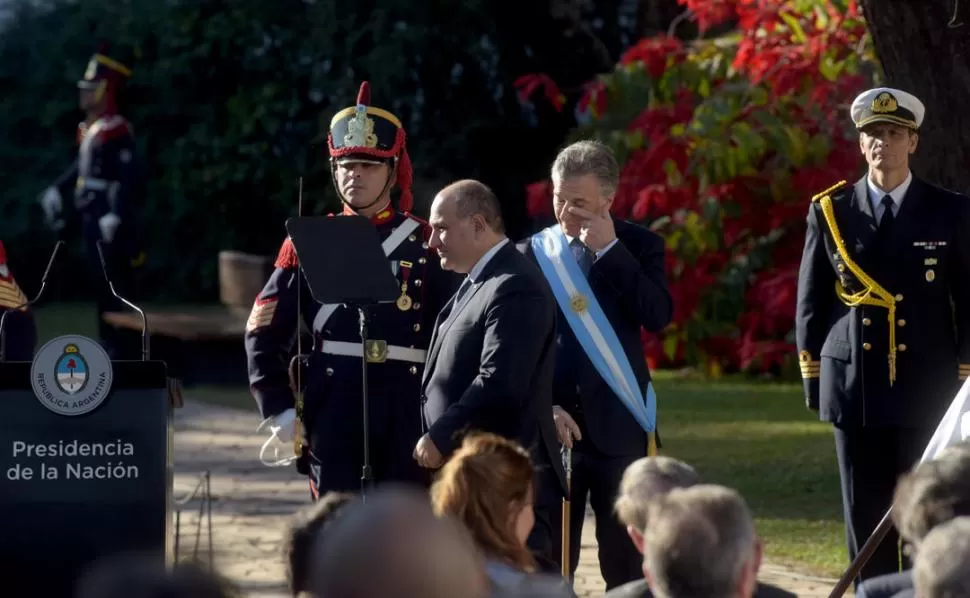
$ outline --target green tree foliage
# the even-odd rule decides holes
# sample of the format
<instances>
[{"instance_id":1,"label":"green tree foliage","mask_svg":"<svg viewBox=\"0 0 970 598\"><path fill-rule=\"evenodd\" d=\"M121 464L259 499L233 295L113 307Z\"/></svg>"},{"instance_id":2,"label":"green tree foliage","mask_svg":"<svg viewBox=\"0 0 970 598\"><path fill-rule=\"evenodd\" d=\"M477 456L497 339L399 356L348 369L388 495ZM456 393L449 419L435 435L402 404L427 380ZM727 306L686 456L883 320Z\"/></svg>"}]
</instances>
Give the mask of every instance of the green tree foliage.
<instances>
[{"instance_id":1,"label":"green tree foliage","mask_svg":"<svg viewBox=\"0 0 970 598\"><path fill-rule=\"evenodd\" d=\"M217 252L226 249L273 255L285 234L284 220L296 213L299 177L304 177L304 214L319 214L336 208L326 156L326 128L334 111L353 103L360 80L370 79L374 103L398 113L408 130L410 154L415 167L417 212L424 213L435 185L456 177L476 177L516 192L547 168L549 158L567 125L531 129L511 83L517 74L548 66L544 61L570 61L569 51L582 51L581 39L561 35L563 27L541 6L490 16L491 3L391 0L346 3L333 0L58 0L45 4L18 0L0 42L0 81L6 91L0 98L0 232L25 289L35 289L55 237L46 231L36 197L73 160L75 128L80 118L75 85L92 53L105 40L134 68L124 99L124 113L133 124L148 185L138 214L149 259L139 279L138 295L152 299L213 300L217 289ZM63 283L50 289L51 296L70 297L85 281ZM603 66L577 66L578 77L589 78ZM73 250L57 270L78 266L78 251ZM521 199L510 211L526 214Z\"/></svg>"}]
</instances>

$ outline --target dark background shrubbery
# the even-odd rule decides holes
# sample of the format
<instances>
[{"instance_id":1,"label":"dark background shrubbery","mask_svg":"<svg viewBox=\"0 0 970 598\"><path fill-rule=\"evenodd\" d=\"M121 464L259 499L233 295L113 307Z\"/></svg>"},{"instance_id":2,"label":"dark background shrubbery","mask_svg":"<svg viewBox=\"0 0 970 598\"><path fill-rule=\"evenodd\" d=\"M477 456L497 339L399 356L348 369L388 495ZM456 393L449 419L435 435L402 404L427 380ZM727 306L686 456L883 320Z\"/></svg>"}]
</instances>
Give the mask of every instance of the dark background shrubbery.
<instances>
[{"instance_id":1,"label":"dark background shrubbery","mask_svg":"<svg viewBox=\"0 0 970 598\"><path fill-rule=\"evenodd\" d=\"M406 125L415 173L416 213L424 216L437 187L455 178L474 177L489 183L501 196L512 236L529 233L523 186L543 176L572 123L570 104L561 115L550 111L546 103L521 104L512 83L523 73L546 72L561 84L574 102L584 82L607 70L646 22L637 2L598 2L581 10L580 3L556 2L272 0L83 0L43 4L13 0L0 39L0 233L16 275L29 295L35 291L56 237L46 230L35 198L74 159L74 134L79 118L75 84L99 43L109 42L109 52L130 63L134 72L124 96L125 112L135 129L147 187L138 211L148 262L139 275L136 297L158 301L215 301L218 293L217 253L225 249L273 255L284 235L283 221L296 212L299 176L304 178L304 213L322 213L336 208L326 155L325 127L334 111L353 102L360 80L372 81L374 103L397 113ZM76 235L70 236L45 299L76 299L88 291ZM648 18L668 23L675 13L653 8Z\"/></svg>"}]
</instances>

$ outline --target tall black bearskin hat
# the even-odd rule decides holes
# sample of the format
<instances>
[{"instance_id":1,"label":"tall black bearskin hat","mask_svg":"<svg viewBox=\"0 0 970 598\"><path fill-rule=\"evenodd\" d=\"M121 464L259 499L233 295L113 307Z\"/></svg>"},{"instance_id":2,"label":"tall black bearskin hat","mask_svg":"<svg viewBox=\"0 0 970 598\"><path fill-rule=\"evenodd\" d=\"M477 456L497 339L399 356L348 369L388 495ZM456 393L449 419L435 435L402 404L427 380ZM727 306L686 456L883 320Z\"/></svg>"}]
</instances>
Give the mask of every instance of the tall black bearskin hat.
<instances>
[{"instance_id":1,"label":"tall black bearskin hat","mask_svg":"<svg viewBox=\"0 0 970 598\"><path fill-rule=\"evenodd\" d=\"M131 75L131 69L117 59L108 55L105 44L90 58L83 78L76 83L79 89L92 90L96 92L96 97L99 101L103 97L108 97L109 104L113 104L115 100L115 92Z\"/></svg>"},{"instance_id":2,"label":"tall black bearskin hat","mask_svg":"<svg viewBox=\"0 0 970 598\"><path fill-rule=\"evenodd\" d=\"M401 193L398 209L404 212L410 211L413 205L412 190L412 168L406 147L406 134L400 120L391 112L370 105L370 84L365 81L360 84L356 105L342 109L331 120L328 136L328 148L333 164L358 161L389 164L397 171L396 181Z\"/></svg>"}]
</instances>

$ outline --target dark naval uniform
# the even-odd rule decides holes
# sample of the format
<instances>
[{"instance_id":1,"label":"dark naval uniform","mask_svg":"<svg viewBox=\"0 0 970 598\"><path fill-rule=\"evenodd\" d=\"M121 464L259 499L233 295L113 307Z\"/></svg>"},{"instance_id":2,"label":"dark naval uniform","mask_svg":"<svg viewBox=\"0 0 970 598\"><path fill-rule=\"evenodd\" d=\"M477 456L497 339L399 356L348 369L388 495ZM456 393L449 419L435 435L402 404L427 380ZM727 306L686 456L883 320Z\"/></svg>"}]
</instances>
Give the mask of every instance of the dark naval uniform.
<instances>
[{"instance_id":1,"label":"dark naval uniform","mask_svg":"<svg viewBox=\"0 0 970 598\"><path fill-rule=\"evenodd\" d=\"M402 193L397 210L390 206L371 218L383 244L394 235L400 240L387 256L400 285L401 295L396 303L378 305L369 309L368 336L368 380L370 459L374 483L403 482L428 486L431 475L412 459L412 449L422 433L421 424L420 387L427 350L436 315L458 286L453 276L442 271L427 242L431 233L429 225L410 214L410 169L400 122L386 111L369 107L359 115L352 108L339 112L331 124L331 160L389 160ZM306 362L302 425L304 455L297 467L309 476L313 498L330 491L359 491L363 464L361 352L359 318L356 308L323 306L312 299L289 238L279 252L274 271L254 304L245 335L251 388L264 418L277 417L295 406L288 365L296 334L298 297L302 320L313 335L313 348ZM369 122L378 136L375 148L345 142L353 119ZM367 83L363 84L358 106L367 105ZM348 254L333 259L353 259L351 247Z\"/></svg>"},{"instance_id":2,"label":"dark naval uniform","mask_svg":"<svg viewBox=\"0 0 970 598\"><path fill-rule=\"evenodd\" d=\"M808 227L799 276L796 333L807 406L834 425L850 559L854 558L891 505L896 479L920 459L930 438L970 368L970 234L970 199L911 176L896 191L876 194L866 175L852 186L843 182L813 198L808 215ZM860 128L885 113L915 130L920 119L905 108L909 96L902 91L877 89L858 98L854 118ZM861 580L899 570L898 537L892 530L862 570ZM876 219L876 205L884 218Z\"/></svg>"},{"instance_id":3,"label":"dark naval uniform","mask_svg":"<svg viewBox=\"0 0 970 598\"><path fill-rule=\"evenodd\" d=\"M29 301L18 285L7 263L6 253L2 242L0 242L0 318L9 310L4 323L3 334L5 345L4 359L10 361L32 361L37 338L36 327L32 311L24 305Z\"/></svg>"},{"instance_id":4,"label":"dark naval uniform","mask_svg":"<svg viewBox=\"0 0 970 598\"><path fill-rule=\"evenodd\" d=\"M41 200L51 225L56 230L63 229L62 211L65 207L71 209L78 221L84 243L89 280L95 285L99 335L106 349L113 358L120 358L120 347L114 328L105 323L103 316L106 312L125 310L120 301L114 297L105 281L97 244L101 241L109 275L117 290L123 295L130 288L132 271L144 263L145 255L139 249L132 211L140 181L136 159L136 146L132 126L117 110L115 96L118 87L130 74L128 67L99 52L91 58L84 77L77 86L94 94L95 101L103 103L103 112L79 124L77 138L79 146L77 159L45 192ZM69 205L64 207L64 198L71 198Z\"/></svg>"}]
</instances>

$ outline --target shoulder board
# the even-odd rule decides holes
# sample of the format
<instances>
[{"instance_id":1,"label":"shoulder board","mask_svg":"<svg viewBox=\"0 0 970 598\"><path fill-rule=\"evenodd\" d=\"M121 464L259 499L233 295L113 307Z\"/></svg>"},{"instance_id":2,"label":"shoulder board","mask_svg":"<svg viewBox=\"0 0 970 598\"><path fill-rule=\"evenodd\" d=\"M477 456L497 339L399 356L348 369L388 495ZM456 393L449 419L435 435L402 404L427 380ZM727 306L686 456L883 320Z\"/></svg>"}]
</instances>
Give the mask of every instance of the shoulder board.
<instances>
[{"instance_id":1,"label":"shoulder board","mask_svg":"<svg viewBox=\"0 0 970 598\"><path fill-rule=\"evenodd\" d=\"M847 185L847 181L843 180L829 188L817 194L812 197L812 203L816 202L829 195L841 189Z\"/></svg>"},{"instance_id":2,"label":"shoulder board","mask_svg":"<svg viewBox=\"0 0 970 598\"><path fill-rule=\"evenodd\" d=\"M431 235L432 231L429 222L421 218L420 218L409 212L404 212L405 216L419 223L421 227L424 234L424 241L430 240Z\"/></svg>"},{"instance_id":3,"label":"shoulder board","mask_svg":"<svg viewBox=\"0 0 970 598\"><path fill-rule=\"evenodd\" d=\"M289 269L297 267L299 263L295 248L289 236L282 245L273 267L284 269Z\"/></svg>"}]
</instances>

